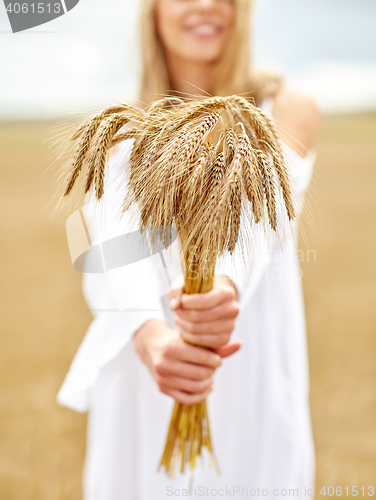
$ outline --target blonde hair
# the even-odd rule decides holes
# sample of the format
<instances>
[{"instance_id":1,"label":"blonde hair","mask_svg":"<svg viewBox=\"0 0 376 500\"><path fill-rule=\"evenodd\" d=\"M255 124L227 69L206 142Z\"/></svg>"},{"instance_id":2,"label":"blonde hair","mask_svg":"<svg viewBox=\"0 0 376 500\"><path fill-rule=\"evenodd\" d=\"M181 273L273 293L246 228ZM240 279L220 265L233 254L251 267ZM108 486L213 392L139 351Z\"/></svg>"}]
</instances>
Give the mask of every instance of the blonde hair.
<instances>
[{"instance_id":1,"label":"blonde hair","mask_svg":"<svg viewBox=\"0 0 376 500\"><path fill-rule=\"evenodd\" d=\"M263 72L257 72L253 70L250 47L251 17L253 4L253 0L235 0L236 10L235 26L230 40L222 57L215 67L213 95L219 95L223 96L235 94L241 94L245 97L253 97L257 106L267 96L276 94L282 82L280 75ZM166 66L163 45L157 32L155 9L157 0L142 0L141 20L141 45L142 63L141 82L139 98L143 103L149 103L173 91Z\"/></svg>"}]
</instances>

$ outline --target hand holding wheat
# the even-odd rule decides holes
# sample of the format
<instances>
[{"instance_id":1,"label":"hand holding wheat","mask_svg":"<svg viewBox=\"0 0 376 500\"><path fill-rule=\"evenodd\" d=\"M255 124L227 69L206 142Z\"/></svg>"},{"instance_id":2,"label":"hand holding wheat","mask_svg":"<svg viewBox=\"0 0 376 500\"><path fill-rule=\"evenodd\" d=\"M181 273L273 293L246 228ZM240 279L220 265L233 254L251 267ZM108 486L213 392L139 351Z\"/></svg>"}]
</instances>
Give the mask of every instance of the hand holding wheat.
<instances>
[{"instance_id":1,"label":"hand holding wheat","mask_svg":"<svg viewBox=\"0 0 376 500\"><path fill-rule=\"evenodd\" d=\"M173 310L176 311L175 323L183 339L188 342L212 349L222 357L225 357L237 351L240 347L240 343L229 344L231 334L235 327L235 319L239 312L239 305L236 299L237 294L235 288L230 284L229 279L226 283L221 277L215 277L212 290L204 294L185 294L174 292L173 297L178 299L176 304ZM182 292L183 288L177 291Z\"/></svg>"},{"instance_id":2,"label":"hand holding wheat","mask_svg":"<svg viewBox=\"0 0 376 500\"><path fill-rule=\"evenodd\" d=\"M142 326L134 335L135 348L148 368L160 391L170 396L183 405L191 405L203 402L212 389L214 371L221 365L220 355L213 352L184 342L178 332L169 328L159 320L151 320Z\"/></svg>"}]
</instances>

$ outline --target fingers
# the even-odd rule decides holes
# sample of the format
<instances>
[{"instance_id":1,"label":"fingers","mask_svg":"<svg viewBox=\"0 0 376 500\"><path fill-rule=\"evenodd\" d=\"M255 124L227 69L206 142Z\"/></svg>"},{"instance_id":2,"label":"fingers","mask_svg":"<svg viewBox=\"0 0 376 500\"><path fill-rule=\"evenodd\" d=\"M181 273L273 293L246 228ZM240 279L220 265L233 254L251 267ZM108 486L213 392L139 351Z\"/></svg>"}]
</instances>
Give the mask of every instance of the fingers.
<instances>
[{"instance_id":1,"label":"fingers","mask_svg":"<svg viewBox=\"0 0 376 500\"><path fill-rule=\"evenodd\" d=\"M213 351L219 354L222 358L227 357L233 354L238 351L241 347L242 345L242 341L241 340L234 342L235 343L225 345Z\"/></svg>"},{"instance_id":2,"label":"fingers","mask_svg":"<svg viewBox=\"0 0 376 500\"><path fill-rule=\"evenodd\" d=\"M175 322L177 327L181 333L185 332L186 333L197 335L205 335L227 333L231 333L235 327L235 319L230 319L200 323L193 323L180 318L181 317L175 317ZM198 341L193 343L199 344Z\"/></svg>"},{"instance_id":3,"label":"fingers","mask_svg":"<svg viewBox=\"0 0 376 500\"><path fill-rule=\"evenodd\" d=\"M169 359L181 361L203 366L215 369L221 365L221 357L217 354L207 349L188 344L182 341L170 345L166 348L165 357Z\"/></svg>"},{"instance_id":4,"label":"fingers","mask_svg":"<svg viewBox=\"0 0 376 500\"><path fill-rule=\"evenodd\" d=\"M220 287L214 288L208 292L204 293L190 294L183 294L180 299L181 305L184 309L193 309L200 310L209 309L214 307L224 302L234 300L236 297L236 293L233 287L229 285L221 285Z\"/></svg>"},{"instance_id":5,"label":"fingers","mask_svg":"<svg viewBox=\"0 0 376 500\"><path fill-rule=\"evenodd\" d=\"M180 330L181 337L188 342L201 346L212 349L216 349L221 347L228 343L231 337L231 333L227 333L219 334L215 335L211 334L206 335L206 334L199 335L195 334L191 334Z\"/></svg>"},{"instance_id":6,"label":"fingers","mask_svg":"<svg viewBox=\"0 0 376 500\"><path fill-rule=\"evenodd\" d=\"M170 307L173 312L181 306L181 298L183 293L184 279L183 275L179 275L173 283L170 290L169 295Z\"/></svg>"},{"instance_id":7,"label":"fingers","mask_svg":"<svg viewBox=\"0 0 376 500\"><path fill-rule=\"evenodd\" d=\"M170 343L164 347L163 353L158 362L154 364L153 376L158 385L160 391L173 397L181 403L189 405L198 403L205 400L207 395L212 391L214 370L221 365L221 359L220 355L209 350L187 344L179 336L177 341Z\"/></svg>"},{"instance_id":8,"label":"fingers","mask_svg":"<svg viewBox=\"0 0 376 500\"><path fill-rule=\"evenodd\" d=\"M183 404L188 406L200 403L204 401L213 389L214 388L210 387L201 393L195 394L190 394L173 388L167 387L160 391L172 397L179 402Z\"/></svg>"},{"instance_id":9,"label":"fingers","mask_svg":"<svg viewBox=\"0 0 376 500\"><path fill-rule=\"evenodd\" d=\"M183 362L178 360L168 360L168 362L162 363L156 366L156 370L159 375L164 376L169 376L167 375L182 377L198 381L207 379L214 374L215 368L200 365L187 362Z\"/></svg>"},{"instance_id":10,"label":"fingers","mask_svg":"<svg viewBox=\"0 0 376 500\"><path fill-rule=\"evenodd\" d=\"M192 323L202 323L214 321L226 318L227 319L231 319L235 318L239 314L240 308L238 302L235 300L231 300L220 304L209 309L198 310L186 309L181 308L176 310L176 316L184 320L188 321Z\"/></svg>"},{"instance_id":11,"label":"fingers","mask_svg":"<svg viewBox=\"0 0 376 500\"><path fill-rule=\"evenodd\" d=\"M188 294L182 294L180 298L181 307L176 310L175 319L175 324L184 340L193 344L216 349L227 344L230 340L230 336L235 327L235 319L239 313L240 308L236 298L236 292L233 286L221 284L207 293L186 295Z\"/></svg>"},{"instance_id":12,"label":"fingers","mask_svg":"<svg viewBox=\"0 0 376 500\"><path fill-rule=\"evenodd\" d=\"M183 320L179 317L175 317L175 323L181 335L184 340L193 344L213 348L218 348L228 343L230 339L231 334L235 327L235 319L226 320L203 323L193 323Z\"/></svg>"},{"instance_id":13,"label":"fingers","mask_svg":"<svg viewBox=\"0 0 376 500\"><path fill-rule=\"evenodd\" d=\"M228 276L224 275L219 275L214 278L214 287L215 287L219 284L224 284L229 285L234 288L235 292L236 300L238 300L238 290L235 284L234 283Z\"/></svg>"},{"instance_id":14,"label":"fingers","mask_svg":"<svg viewBox=\"0 0 376 500\"><path fill-rule=\"evenodd\" d=\"M212 387L214 380L213 376L203 380L198 381L196 380L186 379L181 377L165 376L158 376L157 382L161 390L170 388L175 389L186 392L190 394L199 394L205 392L208 388Z\"/></svg>"}]
</instances>

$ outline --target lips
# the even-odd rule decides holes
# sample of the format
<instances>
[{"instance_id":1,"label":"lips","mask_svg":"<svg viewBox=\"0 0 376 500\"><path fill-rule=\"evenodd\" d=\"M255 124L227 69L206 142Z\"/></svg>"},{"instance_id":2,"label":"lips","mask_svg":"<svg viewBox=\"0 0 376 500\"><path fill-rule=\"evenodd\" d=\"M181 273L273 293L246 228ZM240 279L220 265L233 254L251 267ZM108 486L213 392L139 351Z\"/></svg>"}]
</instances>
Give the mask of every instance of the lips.
<instances>
[{"instance_id":1,"label":"lips","mask_svg":"<svg viewBox=\"0 0 376 500\"><path fill-rule=\"evenodd\" d=\"M210 22L201 22L203 23L198 23L190 26L186 26L185 31L191 35L200 38L210 38L218 36L222 33L223 29L221 25Z\"/></svg>"}]
</instances>

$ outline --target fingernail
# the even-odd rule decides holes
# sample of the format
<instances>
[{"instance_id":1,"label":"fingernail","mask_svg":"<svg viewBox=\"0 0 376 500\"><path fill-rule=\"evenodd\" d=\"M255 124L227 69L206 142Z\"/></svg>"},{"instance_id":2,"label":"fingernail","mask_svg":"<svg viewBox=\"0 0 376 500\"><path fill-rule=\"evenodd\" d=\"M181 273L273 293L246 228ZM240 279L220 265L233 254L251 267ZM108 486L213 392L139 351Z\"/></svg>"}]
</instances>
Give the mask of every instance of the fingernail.
<instances>
[{"instance_id":1,"label":"fingernail","mask_svg":"<svg viewBox=\"0 0 376 500\"><path fill-rule=\"evenodd\" d=\"M171 298L170 301L170 306L171 310L173 310L177 307L178 303L178 300L175 298Z\"/></svg>"}]
</instances>

